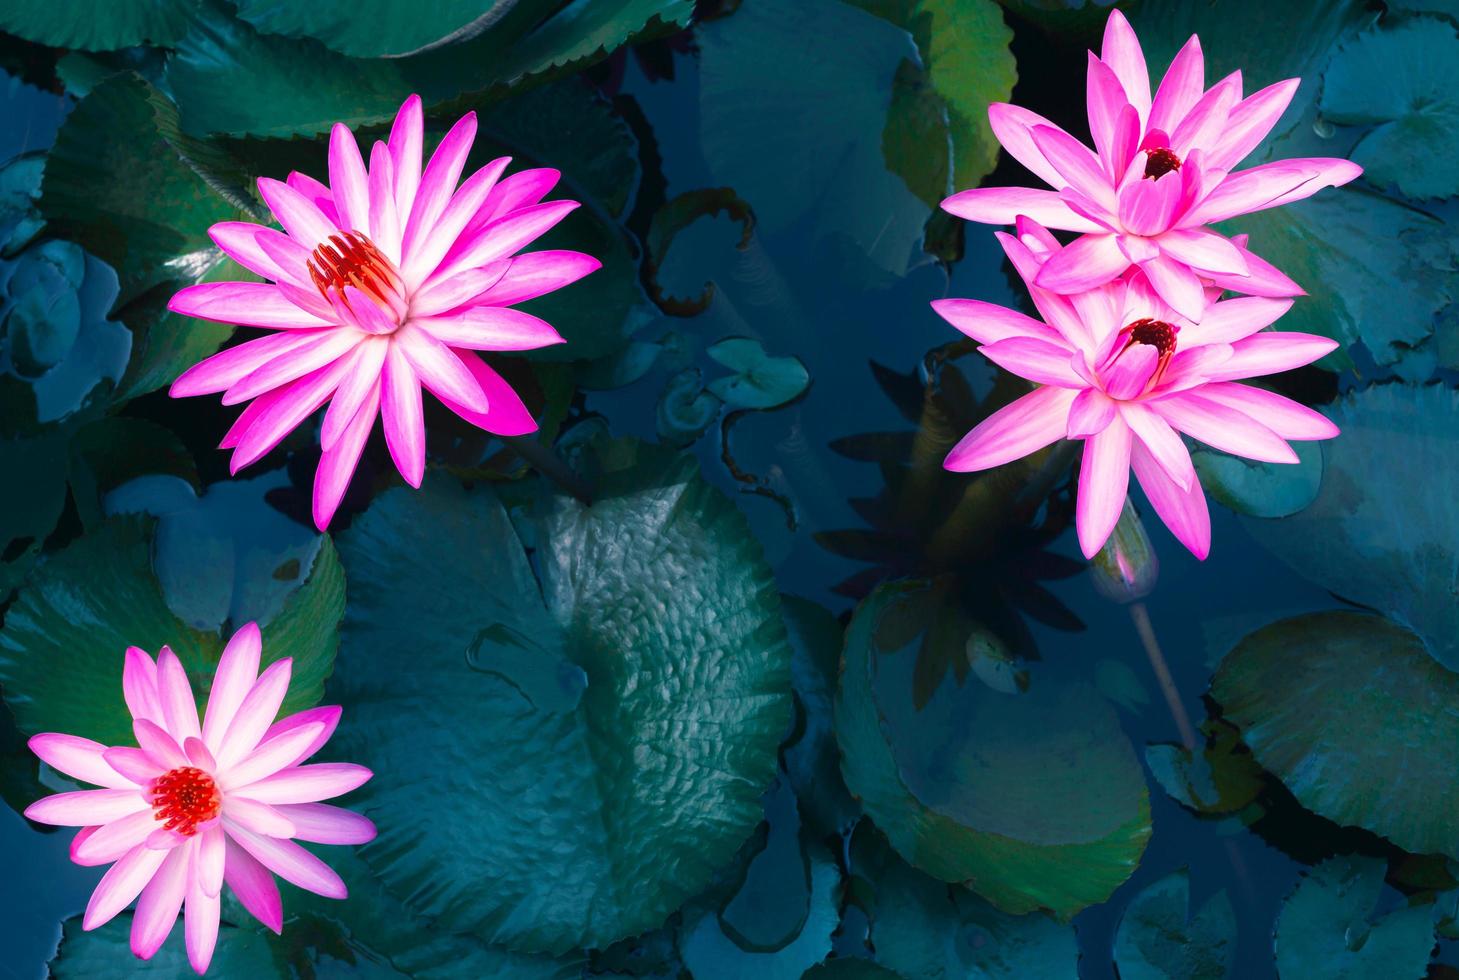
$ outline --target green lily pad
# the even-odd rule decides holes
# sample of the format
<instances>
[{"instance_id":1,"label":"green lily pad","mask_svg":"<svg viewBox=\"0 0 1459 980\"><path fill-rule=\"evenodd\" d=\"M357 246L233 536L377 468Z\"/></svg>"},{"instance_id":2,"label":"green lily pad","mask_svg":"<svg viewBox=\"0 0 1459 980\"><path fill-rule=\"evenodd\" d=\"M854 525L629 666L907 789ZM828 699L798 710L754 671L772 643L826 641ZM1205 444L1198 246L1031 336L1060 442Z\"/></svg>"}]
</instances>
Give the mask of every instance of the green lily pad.
<instances>
[{"instance_id":1,"label":"green lily pad","mask_svg":"<svg viewBox=\"0 0 1459 980\"><path fill-rule=\"evenodd\" d=\"M839 958L820 964L803 974L803 980L899 980L902 975L869 960L857 958Z\"/></svg>"},{"instance_id":2,"label":"green lily pad","mask_svg":"<svg viewBox=\"0 0 1459 980\"><path fill-rule=\"evenodd\" d=\"M1351 611L1335 611L1288 618L1252 633L1225 657L1213 680L1210 695L1221 706L1222 716L1237 727L1258 763L1281 780L1303 806L1338 824L1368 829L1411 853L1459 856L1459 788L1449 776L1459 762L1452 758L1459 740L1459 676L1436 663L1413 633L1381 617Z\"/></svg>"},{"instance_id":3,"label":"green lily pad","mask_svg":"<svg viewBox=\"0 0 1459 980\"><path fill-rule=\"evenodd\" d=\"M1335 123L1373 126L1355 147L1352 158L1364 166L1367 180L1379 185L1395 184L1405 194L1420 198L1446 197L1459 194L1459 174L1449 162L1459 155L1459 104L1452 95L1459 86L1459 38L1452 24L1436 18L1418 17L1381 30L1369 30L1337 51L1324 77L1320 106L1325 117Z\"/></svg>"},{"instance_id":4,"label":"green lily pad","mask_svg":"<svg viewBox=\"0 0 1459 980\"><path fill-rule=\"evenodd\" d=\"M59 4L38 0L12 0L0 12L0 29L32 41L52 47L86 50L114 50L145 43L168 46L183 35L194 7L194 0L151 0L141 3L117 3L106 0L77 0L73 3Z\"/></svg>"},{"instance_id":5,"label":"green lily pad","mask_svg":"<svg viewBox=\"0 0 1459 980\"><path fill-rule=\"evenodd\" d=\"M45 225L37 207L45 162L45 154L37 152L18 156L0 166L0 256L12 257L32 241Z\"/></svg>"},{"instance_id":6,"label":"green lily pad","mask_svg":"<svg viewBox=\"0 0 1459 980\"><path fill-rule=\"evenodd\" d=\"M785 404L800 396L810 384L809 374L802 362L794 356L769 357L759 341L752 338L725 338L708 348L706 352L711 359L737 373L730 376L714 379L706 387L730 409L771 409Z\"/></svg>"},{"instance_id":7,"label":"green lily pad","mask_svg":"<svg viewBox=\"0 0 1459 980\"><path fill-rule=\"evenodd\" d=\"M1453 600L1459 585L1459 485L1452 462L1459 443L1459 394L1447 388L1388 384L1353 393L1326 410L1343 434L1324 444L1325 471L1319 495L1306 509L1282 520L1246 523L1258 541L1307 579L1349 601L1374 609L1417 632L1440 663L1459 670L1459 607Z\"/></svg>"},{"instance_id":8,"label":"green lily pad","mask_svg":"<svg viewBox=\"0 0 1459 980\"><path fill-rule=\"evenodd\" d=\"M921 709L916 708L913 653L928 620L899 613L899 607L927 592L929 584L915 581L882 585L860 604L847 632L845 663L835 709L845 782L898 853L916 867L944 881L963 882L1003 911L1019 914L1042 908L1063 919L1106 899L1133 871L1151 834L1148 796L1141 768L1112 708L1089 686L1045 676L1015 697L975 684L942 683Z\"/></svg>"},{"instance_id":9,"label":"green lily pad","mask_svg":"<svg viewBox=\"0 0 1459 980\"><path fill-rule=\"evenodd\" d=\"M703 386L703 373L697 368L686 368L668 381L660 395L656 412L657 432L660 439L669 445L686 446L698 439L718 417L724 404Z\"/></svg>"},{"instance_id":10,"label":"green lily pad","mask_svg":"<svg viewBox=\"0 0 1459 980\"><path fill-rule=\"evenodd\" d=\"M583 462L598 472L592 507L544 490L511 519L490 487L467 492L445 478L433 478L420 490L383 493L340 539L352 595L343 635L353 669L338 676L336 687L354 723L339 736L341 754L382 771L421 777L374 781L363 790L364 804L380 826L382 836L362 852L376 873L416 913L522 951L560 951L582 945L599 947L657 925L726 863L761 818L759 795L775 770L777 747L789 723L789 650L771 577L740 514L698 476L691 460L627 443L607 445ZM407 648L410 670L397 669ZM521 542L534 545L530 564Z\"/></svg>"},{"instance_id":11,"label":"green lily pad","mask_svg":"<svg viewBox=\"0 0 1459 980\"><path fill-rule=\"evenodd\" d=\"M1115 940L1114 958L1121 980L1223 980L1231 976L1236 949L1237 925L1230 899L1223 890L1208 899L1198 912L1191 907L1189 872L1182 868L1144 888L1124 910Z\"/></svg>"},{"instance_id":12,"label":"green lily pad","mask_svg":"<svg viewBox=\"0 0 1459 980\"><path fill-rule=\"evenodd\" d=\"M1376 858L1346 854L1323 862L1306 874L1284 904L1276 925L1275 945L1277 973L1286 980L1321 976L1325 980L1373 980L1379 978L1418 980L1427 974L1427 965L1435 943L1432 906L1423 903L1401 907L1378 917L1373 914L1383 888L1384 862Z\"/></svg>"},{"instance_id":13,"label":"green lily pad","mask_svg":"<svg viewBox=\"0 0 1459 980\"><path fill-rule=\"evenodd\" d=\"M1293 442L1299 460L1297 465L1258 462L1201 447L1192 452L1192 459L1203 488L1214 499L1238 513L1257 518L1281 518L1296 513L1312 503L1320 489L1323 472L1323 450L1318 442Z\"/></svg>"},{"instance_id":14,"label":"green lily pad","mask_svg":"<svg viewBox=\"0 0 1459 980\"><path fill-rule=\"evenodd\" d=\"M860 808L847 789L841 776L839 748L835 739L833 706L843 638L842 626L825 608L796 596L782 595L782 607L793 651L791 670L797 714L797 725L781 751L785 772L798 797L801 811L808 824L823 834L841 834L850 828L860 814Z\"/></svg>"},{"instance_id":15,"label":"green lily pad","mask_svg":"<svg viewBox=\"0 0 1459 980\"><path fill-rule=\"evenodd\" d=\"M112 745L133 744L131 718L120 695L124 650L133 644L154 653L165 643L180 657L201 703L210 689L213 671L228 635L189 627L170 610L154 566L155 522L145 517L115 517L69 545L36 571L8 611L0 638L0 684L19 728L28 735L47 731L74 734ZM270 620L262 621L264 664L286 657L294 658L293 679L281 712L295 712L318 703L333 663L338 623L344 608L344 577L328 538L322 538L316 558L290 597Z\"/></svg>"},{"instance_id":16,"label":"green lily pad","mask_svg":"<svg viewBox=\"0 0 1459 980\"><path fill-rule=\"evenodd\" d=\"M333 50L359 58L396 57L490 30L514 13L513 8L526 8L526 15L540 17L551 11L551 4L497 0L446 0L425 5L404 5L387 0L367 0L351 2L325 0L305 5L277 0L237 0L238 16L264 34L314 38Z\"/></svg>"},{"instance_id":17,"label":"green lily pad","mask_svg":"<svg viewBox=\"0 0 1459 980\"><path fill-rule=\"evenodd\" d=\"M132 913L126 912L94 931L82 931L79 916L67 920L63 925L60 947L49 964L49 976L58 980L86 980L123 974L143 980L175 980L196 975L189 964L181 936L184 927L179 921L167 943L149 960L140 960L131 953L130 942ZM208 971L213 975L227 977L271 978L280 976L268 941L263 934L247 928L224 925L220 928L216 949Z\"/></svg>"},{"instance_id":18,"label":"green lily pad","mask_svg":"<svg viewBox=\"0 0 1459 980\"><path fill-rule=\"evenodd\" d=\"M918 258L918 243L931 208L912 193L901 178L887 170L879 147L895 72L912 47L905 32L873 15L836 0L803 0L794 4L745 4L731 17L706 22L696 31L700 49L700 138L713 183L733 187L755 212L759 231L769 237L810 226L825 240L842 239L866 256L873 268L900 277Z\"/></svg>"},{"instance_id":19,"label":"green lily pad","mask_svg":"<svg viewBox=\"0 0 1459 980\"><path fill-rule=\"evenodd\" d=\"M1208 721L1200 726L1206 742L1197 754L1180 745L1154 743L1146 748L1145 759L1153 777L1172 799L1191 810L1204 815L1224 816L1240 811L1255 800L1264 786L1264 773L1246 746L1242 745L1237 732L1225 723Z\"/></svg>"}]
</instances>

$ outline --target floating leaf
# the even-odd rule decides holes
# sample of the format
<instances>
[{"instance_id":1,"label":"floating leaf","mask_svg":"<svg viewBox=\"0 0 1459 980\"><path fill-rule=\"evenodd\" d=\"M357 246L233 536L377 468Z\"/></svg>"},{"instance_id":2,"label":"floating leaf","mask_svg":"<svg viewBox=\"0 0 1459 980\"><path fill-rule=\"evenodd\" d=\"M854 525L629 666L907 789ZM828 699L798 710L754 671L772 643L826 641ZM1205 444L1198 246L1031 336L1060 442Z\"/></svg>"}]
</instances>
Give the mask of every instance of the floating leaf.
<instances>
[{"instance_id":1,"label":"floating leaf","mask_svg":"<svg viewBox=\"0 0 1459 980\"><path fill-rule=\"evenodd\" d=\"M1300 980L1318 975L1326 980L1370 980L1377 977L1418 980L1426 975L1428 962L1435 943L1432 906L1420 904L1397 908L1383 915L1373 914L1383 888L1384 863L1381 859L1352 855L1330 858L1306 874L1286 901L1277 920L1275 942L1277 973L1285 980Z\"/></svg>"},{"instance_id":2,"label":"floating leaf","mask_svg":"<svg viewBox=\"0 0 1459 980\"><path fill-rule=\"evenodd\" d=\"M1115 940L1114 958L1120 980L1224 980L1232 975L1236 946L1237 925L1231 902L1224 890L1216 893L1196 912L1191 906L1189 872L1181 869L1145 887L1124 910Z\"/></svg>"},{"instance_id":3,"label":"floating leaf","mask_svg":"<svg viewBox=\"0 0 1459 980\"><path fill-rule=\"evenodd\" d=\"M686 446L699 438L720 414L723 404L715 395L703 388L703 373L697 368L687 368L669 380L659 398L656 415L658 438L671 445Z\"/></svg>"},{"instance_id":4,"label":"floating leaf","mask_svg":"<svg viewBox=\"0 0 1459 980\"><path fill-rule=\"evenodd\" d=\"M164 644L171 646L186 668L195 693L204 701L227 636L186 626L169 607L153 566L154 521L129 516L114 518L60 551L35 573L7 613L0 639L0 685L22 733L66 732L112 745L133 744L131 717L120 695L124 650L133 644L154 653ZM294 659L293 680L281 711L288 714L317 704L334 660L337 625L344 609L343 576L329 539L322 537L318 555L278 614L261 623L265 664L288 656Z\"/></svg>"},{"instance_id":5,"label":"floating leaf","mask_svg":"<svg viewBox=\"0 0 1459 980\"><path fill-rule=\"evenodd\" d=\"M789 653L770 576L738 511L698 477L690 460L619 443L596 453L599 474L593 507L543 492L515 528L490 487L468 493L447 479L433 479L421 490L383 493L340 539L352 590L344 640L353 669L338 676L338 690L354 723L338 737L342 755L404 778L375 781L362 792L382 835L362 852L377 874L416 913L526 951L598 946L657 925L731 857L760 818L759 794L776 767L776 749L789 723ZM409 649L409 670L399 670L401 651ZM530 566L521 541L535 543Z\"/></svg>"},{"instance_id":6,"label":"floating leaf","mask_svg":"<svg viewBox=\"0 0 1459 980\"><path fill-rule=\"evenodd\" d=\"M1231 726L1220 721L1206 721L1201 728L1206 741L1200 752L1194 754L1182 745L1154 744L1147 747L1145 757L1152 775L1169 796L1183 806L1205 815L1226 815L1238 812L1254 801L1264 786L1264 773Z\"/></svg>"},{"instance_id":7,"label":"floating leaf","mask_svg":"<svg viewBox=\"0 0 1459 980\"><path fill-rule=\"evenodd\" d=\"M447 0L424 5L404 5L388 0L323 0L305 5L279 0L237 0L238 16L263 33L291 37L310 37L343 54L366 58L404 56L427 46L435 47L488 31L512 17L538 18L551 11L552 3L534 2L516 3L511 0Z\"/></svg>"},{"instance_id":8,"label":"floating leaf","mask_svg":"<svg viewBox=\"0 0 1459 980\"><path fill-rule=\"evenodd\" d=\"M1380 617L1346 610L1288 618L1252 633L1226 656L1212 682L1211 697L1221 706L1222 716L1236 726L1258 762L1282 781L1302 805L1337 824L1366 828L1412 853L1459 855L1459 787L1448 776L1459 764L1459 711L1459 676L1436 663L1412 633ZM1422 745L1426 751L1415 756L1410 747Z\"/></svg>"},{"instance_id":9,"label":"floating leaf","mask_svg":"<svg viewBox=\"0 0 1459 980\"><path fill-rule=\"evenodd\" d=\"M654 213L645 242L646 249L645 276L656 304L666 312L678 316L693 316L707 309L714 295L714 282L707 282L698 298L686 299L668 296L659 282L658 272L676 235L701 218L714 216L722 212L741 224L742 231L738 246L742 251L749 246L755 225L754 212L728 187L691 190L679 195L659 207Z\"/></svg>"},{"instance_id":10,"label":"floating leaf","mask_svg":"<svg viewBox=\"0 0 1459 980\"><path fill-rule=\"evenodd\" d=\"M1453 601L1459 586L1459 485L1452 462L1459 448L1459 393L1445 388L1389 384L1351 394L1326 411L1342 431L1342 436L1323 445L1325 470L1319 495L1306 509L1283 520L1247 523L1259 541L1304 577L1352 602L1372 608L1419 633L1440 663L1459 669L1459 605Z\"/></svg>"},{"instance_id":11,"label":"floating leaf","mask_svg":"<svg viewBox=\"0 0 1459 980\"><path fill-rule=\"evenodd\" d=\"M804 980L899 980L902 975L868 960L856 958L842 958L831 960L815 967L803 974Z\"/></svg>"},{"instance_id":12,"label":"floating leaf","mask_svg":"<svg viewBox=\"0 0 1459 980\"><path fill-rule=\"evenodd\" d=\"M1323 449L1320 443L1299 441L1291 443L1300 460L1296 465L1255 461L1202 447L1190 453L1204 491L1220 503L1245 516L1273 519L1291 516L1311 504L1319 492L1323 474Z\"/></svg>"},{"instance_id":13,"label":"floating leaf","mask_svg":"<svg viewBox=\"0 0 1459 980\"><path fill-rule=\"evenodd\" d=\"M121 970L140 980L176 980L193 975L181 938L182 926L174 928L176 935L149 960L140 960L131 952L130 937L133 914L126 911L105 925L92 931L82 931L80 916L65 920L60 946L49 965L49 976L58 980L93 980L97 977L114 976ZM216 949L209 968L212 975L226 977L270 978L280 976L268 940L261 932L224 924L220 929Z\"/></svg>"},{"instance_id":14,"label":"floating leaf","mask_svg":"<svg viewBox=\"0 0 1459 980\"><path fill-rule=\"evenodd\" d=\"M794 356L769 357L758 340L737 337L724 339L706 349L706 354L713 360L737 373L731 376L714 379L706 387L731 410L776 408L798 398L809 385L809 375L803 363Z\"/></svg>"},{"instance_id":15,"label":"floating leaf","mask_svg":"<svg viewBox=\"0 0 1459 980\"><path fill-rule=\"evenodd\" d=\"M1452 95L1459 86L1459 38L1452 24L1435 18L1419 17L1382 30L1369 30L1337 51L1324 76L1320 108L1327 119L1340 124L1373 126L1358 143L1351 158L1364 166L1366 179L1380 186L1395 183L1403 193L1418 198L1446 197L1459 194L1459 173L1448 163L1459 156L1459 104Z\"/></svg>"},{"instance_id":16,"label":"floating leaf","mask_svg":"<svg viewBox=\"0 0 1459 980\"><path fill-rule=\"evenodd\" d=\"M980 685L941 685L922 711L914 706L912 673L915 662L908 649L922 629L917 618L899 616L898 607L929 589L923 582L882 585L859 606L847 633L845 664L837 700L836 724L847 784L898 852L913 865L942 880L963 882L1003 910L1018 914L1045 907L1063 919L1106 898L1132 873L1151 833L1148 797L1139 765L1112 710L1090 687L1046 677L1015 698Z\"/></svg>"},{"instance_id":17,"label":"floating leaf","mask_svg":"<svg viewBox=\"0 0 1459 980\"><path fill-rule=\"evenodd\" d=\"M38 0L10 0L0 12L0 29L38 43L53 47L86 50L113 50L145 43L168 46L183 35L194 7L194 0L148 0L142 3L116 2L109 0L82 0L61 4Z\"/></svg>"},{"instance_id":18,"label":"floating leaf","mask_svg":"<svg viewBox=\"0 0 1459 980\"><path fill-rule=\"evenodd\" d=\"M809 825L823 834L839 834L848 830L860 813L860 807L850 795L841 776L839 749L835 740L833 706L843 640L843 626L823 607L799 597L782 595L782 608L793 652L791 667L797 717L796 727L781 751L786 774L799 799L800 810Z\"/></svg>"}]
</instances>

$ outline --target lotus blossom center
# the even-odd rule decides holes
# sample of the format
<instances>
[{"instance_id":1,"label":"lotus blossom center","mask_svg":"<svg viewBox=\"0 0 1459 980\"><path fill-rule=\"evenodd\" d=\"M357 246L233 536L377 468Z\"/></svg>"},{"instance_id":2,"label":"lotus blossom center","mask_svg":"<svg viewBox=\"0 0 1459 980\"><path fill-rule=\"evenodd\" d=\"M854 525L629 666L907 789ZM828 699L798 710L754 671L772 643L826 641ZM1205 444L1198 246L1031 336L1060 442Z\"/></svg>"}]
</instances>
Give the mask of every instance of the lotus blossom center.
<instances>
[{"instance_id":1,"label":"lotus blossom center","mask_svg":"<svg viewBox=\"0 0 1459 980\"><path fill-rule=\"evenodd\" d=\"M1165 147L1146 149L1147 159L1144 171L1144 177L1150 179L1158 179L1166 174L1180 169L1182 161L1173 151Z\"/></svg>"},{"instance_id":2,"label":"lotus blossom center","mask_svg":"<svg viewBox=\"0 0 1459 980\"><path fill-rule=\"evenodd\" d=\"M164 828L185 836L193 836L200 825L218 817L221 811L222 797L213 778L196 767L179 767L158 776L152 787L152 804L156 821L165 821Z\"/></svg>"},{"instance_id":3,"label":"lotus blossom center","mask_svg":"<svg viewBox=\"0 0 1459 980\"><path fill-rule=\"evenodd\" d=\"M321 295L332 304L342 304L353 311L347 287L352 287L370 299L396 324L402 322L407 309L402 278L394 264L369 238L357 231L351 231L340 235L333 235L315 249L308 261L308 270Z\"/></svg>"},{"instance_id":4,"label":"lotus blossom center","mask_svg":"<svg viewBox=\"0 0 1459 980\"><path fill-rule=\"evenodd\" d=\"M1125 343L1117 349L1115 355L1109 362L1111 367L1124 353L1137 344L1154 347L1157 354L1156 365L1143 386L1142 391L1148 391L1159 383L1176 349L1178 327L1164 321L1143 317L1126 326L1119 334L1125 338Z\"/></svg>"}]
</instances>

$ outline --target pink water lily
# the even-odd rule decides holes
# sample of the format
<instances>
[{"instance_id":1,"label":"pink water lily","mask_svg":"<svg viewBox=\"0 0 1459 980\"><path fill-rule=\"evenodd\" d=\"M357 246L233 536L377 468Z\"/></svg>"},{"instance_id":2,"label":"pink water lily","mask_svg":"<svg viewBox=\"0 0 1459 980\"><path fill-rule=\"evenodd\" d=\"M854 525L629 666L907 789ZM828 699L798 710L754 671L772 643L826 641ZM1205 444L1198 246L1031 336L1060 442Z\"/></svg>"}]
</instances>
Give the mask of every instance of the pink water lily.
<instances>
[{"instance_id":1,"label":"pink water lily","mask_svg":"<svg viewBox=\"0 0 1459 980\"><path fill-rule=\"evenodd\" d=\"M420 98L411 95L399 111L388 140L374 142L367 167L351 130L339 123L333 128L328 155L329 186L295 172L285 182L261 177L257 187L284 231L240 221L216 224L209 233L224 253L270 282L222 282L189 286L173 296L168 308L190 316L276 331L210 357L182 374L170 389L174 397L223 392L224 404L250 403L220 443L233 451L233 473L262 457L327 401L313 500L313 520L324 530L336 510L379 413L390 455L405 481L418 487L426 465L422 386L465 420L497 435L522 435L537 425L513 389L475 352L531 350L564 341L551 324L511 306L570 284L600 267L598 260L578 252L553 250L516 254L578 207L576 201L542 201L561 175L553 169L528 169L503 178L510 158L494 159L457 186L476 133L474 112L450 128L422 172L423 117Z\"/></svg>"},{"instance_id":2,"label":"pink water lily","mask_svg":"<svg viewBox=\"0 0 1459 980\"><path fill-rule=\"evenodd\" d=\"M1181 542L1202 560L1209 554L1211 533L1207 505L1182 433L1225 452L1264 462L1298 463L1288 440L1320 440L1338 435L1338 428L1321 414L1266 389L1238 383L1242 379L1273 374L1309 364L1338 347L1335 341L1310 334L1264 330L1291 307L1291 299L1252 297L1218 300L1219 288L1204 290L1200 318L1185 317L1165 301L1142 268L1083 293L1065 296L1037 285L1042 271L1070 252L1032 219L1019 218L1016 236L997 233L1006 253L1028 286L1042 321L996 305L964 298L934 301L933 308L959 330L980 343L980 352L1002 367L1039 386L982 421L953 448L943 464L952 471L980 471L1015 460L1065 438L1084 441L1075 518L1080 545L1086 558L1096 554L1114 529L1126 497L1131 467L1157 513Z\"/></svg>"},{"instance_id":3,"label":"pink water lily","mask_svg":"<svg viewBox=\"0 0 1459 980\"><path fill-rule=\"evenodd\" d=\"M363 766L339 763L301 765L329 740L341 716L339 707L319 707L275 720L291 679L291 660L277 660L260 674L261 640L257 625L249 624L236 631L221 656L201 723L190 683L178 658L164 645L155 661L138 647L126 650L122 691L132 718L137 747L111 747L69 734L38 734L28 744L39 758L66 776L101 788L62 793L43 798L26 809L28 819L52 825L82 827L71 847L72 861L85 866L112 864L91 896L83 918L83 930L99 928L139 898L131 927L131 950L145 960L159 950L185 907L185 946L190 963L200 975L208 969L218 936L222 885L227 884L244 908L276 933L282 930L282 903L274 875L328 898L345 899L347 886L324 862L292 840L341 845L364 843L375 838L375 826L360 814L319 802L351 791L372 777Z\"/></svg>"},{"instance_id":4,"label":"pink water lily","mask_svg":"<svg viewBox=\"0 0 1459 980\"><path fill-rule=\"evenodd\" d=\"M1299 200L1325 187L1344 184L1362 174L1361 167L1345 159L1292 157L1243 170L1233 170L1268 134L1290 102L1301 80L1287 78L1244 98L1239 70L1205 89L1203 54L1194 34L1177 55L1152 98L1144 54L1128 21L1115 9L1108 19L1100 57L1088 53L1087 109L1094 150L1038 114L1014 105L992 104L989 110L990 126L1006 151L1055 190L1007 187L969 189L949 197L942 206L954 215L983 223L1008 224L1025 214L1047 227L1082 233L1082 237L1041 269L1038 286L1063 294L1099 287L1137 265L1164 301L1191 322L1203 315L1203 283L1257 296L1284 297L1303 294L1295 282L1241 245L1205 227L1209 223Z\"/></svg>"}]
</instances>

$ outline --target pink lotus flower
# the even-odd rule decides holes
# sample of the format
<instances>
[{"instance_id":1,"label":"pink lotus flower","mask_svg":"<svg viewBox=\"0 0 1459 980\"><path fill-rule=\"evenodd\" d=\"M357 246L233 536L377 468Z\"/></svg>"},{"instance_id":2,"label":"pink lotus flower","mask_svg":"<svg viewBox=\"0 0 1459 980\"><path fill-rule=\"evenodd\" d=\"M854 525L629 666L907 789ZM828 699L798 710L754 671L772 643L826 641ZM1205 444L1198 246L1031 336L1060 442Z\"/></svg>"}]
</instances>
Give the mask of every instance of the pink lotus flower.
<instances>
[{"instance_id":1,"label":"pink lotus flower","mask_svg":"<svg viewBox=\"0 0 1459 980\"><path fill-rule=\"evenodd\" d=\"M257 626L250 623L237 631L222 654L201 725L191 687L179 659L164 645L156 661L135 646L126 651L122 688L139 747L111 747L66 734L38 734L28 743L37 756L60 773L103 788L51 795L29 806L24 815L40 823L82 827L71 847L72 861L85 867L113 863L90 898L83 920L85 931L104 925L140 895L131 929L131 949L146 960L162 946L185 904L185 943L190 963L200 975L209 965L218 935L221 889L225 881L245 909L276 933L282 930L282 905L274 874L317 894L344 900L347 887L329 867L290 838L325 844L360 844L375 838L374 824L356 813L318 802L351 791L372 777L369 769L351 764L300 765L326 743L340 719L339 707L318 707L274 721L290 682L291 660L279 660L258 675L262 640Z\"/></svg>"},{"instance_id":2,"label":"pink lotus flower","mask_svg":"<svg viewBox=\"0 0 1459 980\"><path fill-rule=\"evenodd\" d=\"M977 188L954 194L942 204L952 214L980 223L1009 224L1024 214L1046 226L1084 234L1041 270L1037 285L1053 292L1072 293L1101 286L1138 265L1161 298L1188 320L1197 321L1204 310L1203 281L1250 295L1276 297L1303 295L1300 286L1246 248L1204 227L1209 223L1302 199L1325 187L1344 184L1362 174L1360 166L1339 158L1291 158L1231 172L1269 133L1297 90L1299 79L1281 81L1244 98L1239 70L1205 90L1203 56L1194 34L1177 55L1152 100L1146 62L1134 32L1118 9L1108 17L1101 57L1088 53L1087 109L1095 151L1035 113L1011 104L992 104L988 112L992 129L1007 152L1055 189Z\"/></svg>"},{"instance_id":3,"label":"pink lotus flower","mask_svg":"<svg viewBox=\"0 0 1459 980\"><path fill-rule=\"evenodd\" d=\"M1037 285L1043 271L1078 246L1062 247L1050 233L1029 218L1019 218L1016 237L999 232L1000 243L1027 285L1043 322L989 303L965 299L935 300L932 307L959 330L981 344L980 351L996 364L1040 385L977 425L947 454L945 468L962 472L988 469L1028 455L1063 438L1084 440L1076 513L1078 537L1085 557L1095 556L1114 528L1125 500L1131 467L1160 518L1198 558L1205 559L1211 544L1207 505L1181 432L1228 453L1266 462L1298 463L1288 441L1333 438L1339 430L1323 415L1268 390L1237 383L1239 379L1272 374L1311 363L1338 346L1331 339L1302 333L1262 331L1290 308L1291 299L1248 297L1217 301L1218 287L1204 291L1200 320L1180 315L1161 297L1143 268L1078 295L1064 296Z\"/></svg>"},{"instance_id":4,"label":"pink lotus flower","mask_svg":"<svg viewBox=\"0 0 1459 980\"><path fill-rule=\"evenodd\" d=\"M526 170L500 180L510 158L496 158L456 187L476 133L474 112L451 127L422 173L422 101L412 95L401 108L387 142L374 143L367 169L351 131L340 123L333 128L329 153L329 187L295 172L284 182L260 177L258 187L284 232L242 221L216 224L209 234L224 252L271 283L227 282L189 286L173 296L168 308L188 316L278 331L212 356L179 376L170 391L175 398L223 391L225 405L251 401L220 444L233 450L233 473L260 458L327 401L313 501L315 524L323 531L336 510L379 412L391 457L406 482L418 487L426 465L421 386L462 418L496 435L520 435L536 430L535 422L511 387L474 352L521 351L564 342L551 324L510 306L570 284L601 266L595 258L569 250L515 254L579 206L573 201L540 202L561 176L553 169Z\"/></svg>"}]
</instances>

